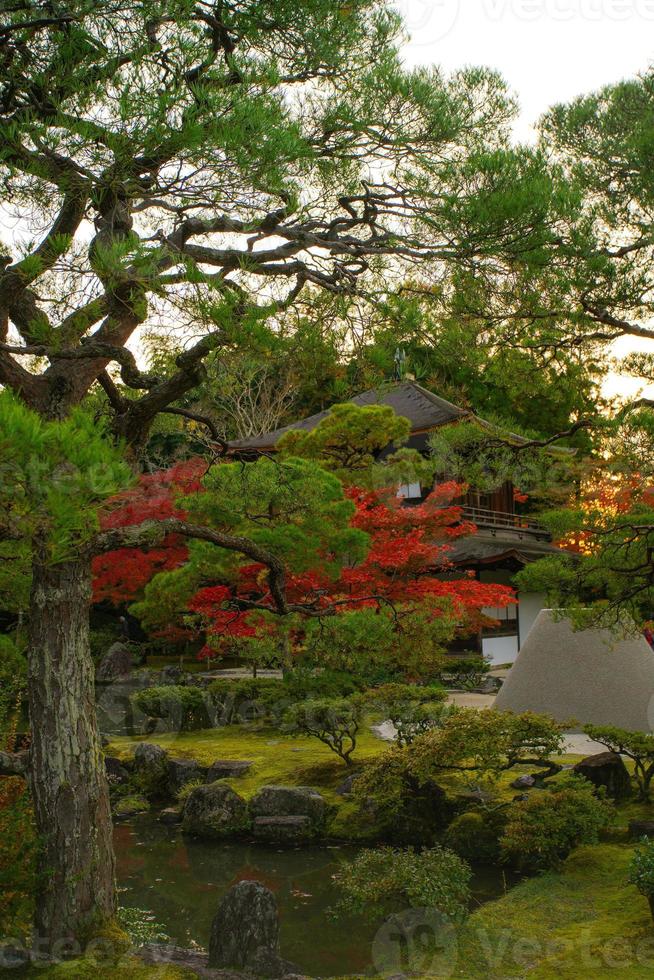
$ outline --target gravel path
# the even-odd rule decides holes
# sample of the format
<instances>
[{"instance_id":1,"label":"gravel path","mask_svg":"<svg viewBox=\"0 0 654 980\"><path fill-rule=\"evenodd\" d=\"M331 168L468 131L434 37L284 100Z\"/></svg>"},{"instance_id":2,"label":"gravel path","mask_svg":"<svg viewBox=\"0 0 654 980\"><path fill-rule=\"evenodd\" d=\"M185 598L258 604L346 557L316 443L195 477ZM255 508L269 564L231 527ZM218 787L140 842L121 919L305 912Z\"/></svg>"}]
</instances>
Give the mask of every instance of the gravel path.
<instances>
[{"instance_id":1,"label":"gravel path","mask_svg":"<svg viewBox=\"0 0 654 980\"><path fill-rule=\"evenodd\" d=\"M567 753L577 755L589 755L599 752L606 751L605 747L589 738L581 732L570 732L566 734L565 749ZM457 691L448 693L447 702L464 707L472 707L480 709L486 709L492 706L495 696L471 692L464 692ZM395 726L388 720L371 727L372 731L379 737L386 741L394 741L396 734Z\"/></svg>"}]
</instances>

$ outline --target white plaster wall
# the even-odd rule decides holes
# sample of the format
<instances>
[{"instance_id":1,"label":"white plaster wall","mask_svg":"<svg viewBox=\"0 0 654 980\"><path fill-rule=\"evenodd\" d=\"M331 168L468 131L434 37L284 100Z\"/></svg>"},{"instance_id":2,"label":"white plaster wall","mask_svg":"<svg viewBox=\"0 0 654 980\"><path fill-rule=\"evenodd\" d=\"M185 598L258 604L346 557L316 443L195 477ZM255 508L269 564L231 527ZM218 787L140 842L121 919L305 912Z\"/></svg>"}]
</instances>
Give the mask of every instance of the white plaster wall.
<instances>
[{"instance_id":1,"label":"white plaster wall","mask_svg":"<svg viewBox=\"0 0 654 980\"><path fill-rule=\"evenodd\" d=\"M515 662L518 652L518 643L517 636L505 636L503 637L484 637L482 640L482 650L484 657L488 659L493 666Z\"/></svg>"}]
</instances>

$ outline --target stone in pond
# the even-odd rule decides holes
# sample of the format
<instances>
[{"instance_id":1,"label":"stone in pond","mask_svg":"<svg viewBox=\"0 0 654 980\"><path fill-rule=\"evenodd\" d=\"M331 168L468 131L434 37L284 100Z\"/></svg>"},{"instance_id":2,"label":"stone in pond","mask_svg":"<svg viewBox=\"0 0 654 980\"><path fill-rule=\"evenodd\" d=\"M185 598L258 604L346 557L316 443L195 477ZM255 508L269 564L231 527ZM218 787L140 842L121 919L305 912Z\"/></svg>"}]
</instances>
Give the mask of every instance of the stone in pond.
<instances>
[{"instance_id":1,"label":"stone in pond","mask_svg":"<svg viewBox=\"0 0 654 980\"><path fill-rule=\"evenodd\" d=\"M224 778L232 778L241 776L252 767L252 761L244 760L217 760L212 763L207 772L206 781L211 782Z\"/></svg>"},{"instance_id":2,"label":"stone in pond","mask_svg":"<svg viewBox=\"0 0 654 980\"><path fill-rule=\"evenodd\" d=\"M616 753L605 751L586 757L574 767L574 772L590 781L596 788L605 787L607 796L616 800L625 799L631 795L631 782L629 773L621 756Z\"/></svg>"},{"instance_id":3,"label":"stone in pond","mask_svg":"<svg viewBox=\"0 0 654 980\"><path fill-rule=\"evenodd\" d=\"M289 974L293 968L281 959L279 948L279 919L276 901L273 893L258 882L245 880L230 888L222 900L212 923L209 947L209 967L221 969L242 969L267 978L277 978Z\"/></svg>"},{"instance_id":4,"label":"stone in pond","mask_svg":"<svg viewBox=\"0 0 654 980\"><path fill-rule=\"evenodd\" d=\"M320 793L309 787L263 786L253 797L250 802L250 813L256 817L305 816L310 819L312 827L318 829L324 825L327 815L327 805Z\"/></svg>"},{"instance_id":5,"label":"stone in pond","mask_svg":"<svg viewBox=\"0 0 654 980\"><path fill-rule=\"evenodd\" d=\"M305 815L284 815L286 816L255 817L253 824L253 831L255 838L283 843L288 842L302 841L313 836L314 828L310 818Z\"/></svg>"},{"instance_id":6,"label":"stone in pond","mask_svg":"<svg viewBox=\"0 0 654 980\"><path fill-rule=\"evenodd\" d=\"M151 806L148 801L144 796L136 795L131 795L119 799L115 804L113 810L114 820L124 820L141 813L147 812Z\"/></svg>"},{"instance_id":7,"label":"stone in pond","mask_svg":"<svg viewBox=\"0 0 654 980\"><path fill-rule=\"evenodd\" d=\"M182 818L182 829L190 835L209 838L220 838L241 832L249 827L248 811L246 802L226 784L220 781L195 787L190 793L185 802Z\"/></svg>"},{"instance_id":8,"label":"stone in pond","mask_svg":"<svg viewBox=\"0 0 654 980\"><path fill-rule=\"evenodd\" d=\"M180 808L176 807L166 807L160 813L158 819L162 824L173 825L180 823L182 818L182 813Z\"/></svg>"}]
</instances>

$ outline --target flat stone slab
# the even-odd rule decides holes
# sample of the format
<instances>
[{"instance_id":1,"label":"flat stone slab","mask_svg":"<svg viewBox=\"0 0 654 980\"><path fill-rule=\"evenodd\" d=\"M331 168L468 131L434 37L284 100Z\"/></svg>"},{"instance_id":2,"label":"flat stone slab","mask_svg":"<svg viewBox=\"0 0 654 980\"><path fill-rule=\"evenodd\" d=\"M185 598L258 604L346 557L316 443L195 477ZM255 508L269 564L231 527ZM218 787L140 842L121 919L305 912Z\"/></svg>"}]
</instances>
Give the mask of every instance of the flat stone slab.
<instances>
[{"instance_id":1,"label":"flat stone slab","mask_svg":"<svg viewBox=\"0 0 654 980\"><path fill-rule=\"evenodd\" d=\"M205 782L210 783L222 778L232 778L241 776L251 768L254 763L249 760L215 760L208 769Z\"/></svg>"},{"instance_id":2,"label":"flat stone slab","mask_svg":"<svg viewBox=\"0 0 654 980\"><path fill-rule=\"evenodd\" d=\"M161 945L149 944L135 950L135 955L145 963L154 966L168 964L174 965L187 969L197 976L211 980L262 980L251 973L208 967L209 954L171 945ZM294 973L285 975L281 980L313 980L309 977Z\"/></svg>"},{"instance_id":3,"label":"flat stone slab","mask_svg":"<svg viewBox=\"0 0 654 980\"><path fill-rule=\"evenodd\" d=\"M313 830L311 819L305 815L285 815L283 816L257 817L253 822L253 833L256 838L274 841L292 841L312 836Z\"/></svg>"},{"instance_id":4,"label":"flat stone slab","mask_svg":"<svg viewBox=\"0 0 654 980\"><path fill-rule=\"evenodd\" d=\"M307 816L315 827L324 824L327 814L327 808L324 798L314 789L310 787L293 787L268 785L260 788L250 801L249 805L251 814L256 817Z\"/></svg>"}]
</instances>

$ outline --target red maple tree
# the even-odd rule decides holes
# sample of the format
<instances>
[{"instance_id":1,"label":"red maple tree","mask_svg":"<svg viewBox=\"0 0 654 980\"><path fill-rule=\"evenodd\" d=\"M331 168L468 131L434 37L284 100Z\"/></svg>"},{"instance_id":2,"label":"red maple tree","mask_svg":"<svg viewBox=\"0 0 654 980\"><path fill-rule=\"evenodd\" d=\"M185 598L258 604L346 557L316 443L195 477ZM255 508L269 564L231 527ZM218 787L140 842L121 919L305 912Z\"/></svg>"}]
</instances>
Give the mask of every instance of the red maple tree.
<instances>
[{"instance_id":1,"label":"red maple tree","mask_svg":"<svg viewBox=\"0 0 654 980\"><path fill-rule=\"evenodd\" d=\"M516 601L512 590L506 586L478 582L472 572L456 573L450 557L454 540L476 532L475 525L462 521L462 510L455 502L465 488L453 482L438 485L420 505L406 506L393 490L372 491L350 486L345 491L356 507L350 524L369 535L370 545L364 560L343 565L336 578L326 555L325 567L296 573L287 570L286 591L289 608L312 616L337 614L364 607L400 607L404 610L429 609L431 615L440 616L446 604L468 631L477 628L486 618L484 608L503 607ZM274 631L275 626L267 612L275 612L265 566L244 560L232 581L211 583L198 589L186 604L188 613L197 615L197 626L214 645L217 638L230 639L261 636ZM184 540L171 534L160 546L141 549L121 548L95 560L95 601L108 600L118 606L140 598L146 585L159 572L183 566L189 557ZM194 459L163 472L140 477L138 485L114 499L102 518L104 528L141 524L149 518L186 517L176 501L179 495L203 491L201 480L207 466L201 459ZM179 623L171 623L165 633L172 638L184 635ZM215 656L216 650L205 644L199 656Z\"/></svg>"}]
</instances>

